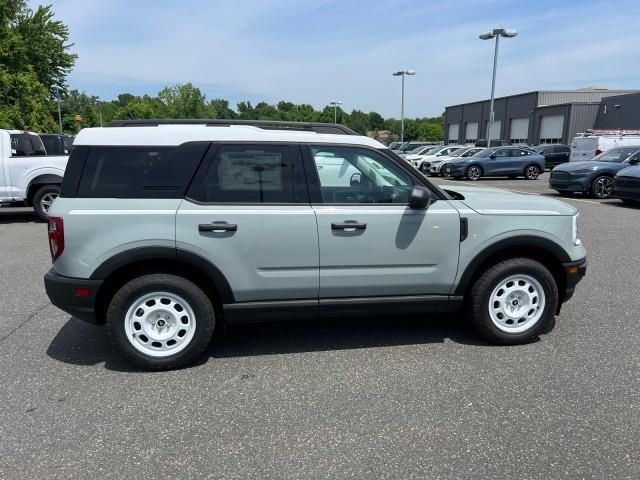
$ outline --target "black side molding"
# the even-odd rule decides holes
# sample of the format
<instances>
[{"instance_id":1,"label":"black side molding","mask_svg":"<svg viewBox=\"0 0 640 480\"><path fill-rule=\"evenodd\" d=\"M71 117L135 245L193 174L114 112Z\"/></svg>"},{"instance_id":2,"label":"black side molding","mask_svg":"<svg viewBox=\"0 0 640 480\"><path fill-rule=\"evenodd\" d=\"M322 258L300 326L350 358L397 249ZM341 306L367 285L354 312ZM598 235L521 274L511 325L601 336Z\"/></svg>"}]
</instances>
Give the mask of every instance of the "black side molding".
<instances>
[{"instance_id":1,"label":"black side molding","mask_svg":"<svg viewBox=\"0 0 640 480\"><path fill-rule=\"evenodd\" d=\"M465 217L460 217L460 242L463 242L468 236L468 219Z\"/></svg>"}]
</instances>

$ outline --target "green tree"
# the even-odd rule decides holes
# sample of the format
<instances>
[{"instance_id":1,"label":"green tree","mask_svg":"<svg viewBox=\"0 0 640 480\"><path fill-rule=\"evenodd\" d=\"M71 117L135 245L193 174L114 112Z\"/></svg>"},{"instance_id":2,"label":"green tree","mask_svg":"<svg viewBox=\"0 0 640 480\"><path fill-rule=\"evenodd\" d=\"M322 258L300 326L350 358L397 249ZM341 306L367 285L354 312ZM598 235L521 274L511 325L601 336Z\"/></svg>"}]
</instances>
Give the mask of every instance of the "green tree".
<instances>
[{"instance_id":1,"label":"green tree","mask_svg":"<svg viewBox=\"0 0 640 480\"><path fill-rule=\"evenodd\" d=\"M189 82L185 84L178 84L172 87L166 87L158 93L158 97L165 106L167 110L167 115L171 118L176 118L180 119L189 118L203 118L207 109L205 102L205 96L199 89Z\"/></svg>"}]
</instances>

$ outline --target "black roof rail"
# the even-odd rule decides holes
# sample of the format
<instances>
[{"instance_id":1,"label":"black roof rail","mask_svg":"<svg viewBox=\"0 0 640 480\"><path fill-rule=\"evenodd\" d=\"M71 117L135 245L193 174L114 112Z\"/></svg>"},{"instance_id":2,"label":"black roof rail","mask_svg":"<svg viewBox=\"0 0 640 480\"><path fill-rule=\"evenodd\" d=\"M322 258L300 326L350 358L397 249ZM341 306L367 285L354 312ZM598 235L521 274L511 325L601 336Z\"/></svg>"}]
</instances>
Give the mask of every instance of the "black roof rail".
<instances>
[{"instance_id":1,"label":"black roof rail","mask_svg":"<svg viewBox=\"0 0 640 480\"><path fill-rule=\"evenodd\" d=\"M133 119L131 120L115 120L110 122L106 127L143 127L165 125L194 125L217 126L246 125L265 129L284 130L312 131L316 133L327 134L361 135L345 125L316 122L272 121L273 120L236 120L214 119Z\"/></svg>"}]
</instances>

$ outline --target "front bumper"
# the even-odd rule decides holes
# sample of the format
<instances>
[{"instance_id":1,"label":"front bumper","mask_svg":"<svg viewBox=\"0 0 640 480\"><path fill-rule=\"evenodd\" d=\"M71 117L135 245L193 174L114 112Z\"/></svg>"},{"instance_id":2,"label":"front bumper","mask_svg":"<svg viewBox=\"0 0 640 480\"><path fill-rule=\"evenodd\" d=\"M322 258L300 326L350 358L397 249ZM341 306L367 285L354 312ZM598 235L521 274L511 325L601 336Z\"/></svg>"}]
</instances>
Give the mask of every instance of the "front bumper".
<instances>
[{"instance_id":1,"label":"front bumper","mask_svg":"<svg viewBox=\"0 0 640 480\"><path fill-rule=\"evenodd\" d=\"M52 269L44 275L45 289L50 301L57 307L75 317L79 319L90 323L97 324L102 322L97 318L95 305L97 293L103 281L99 280L82 279L60 276Z\"/></svg>"},{"instance_id":2,"label":"front bumper","mask_svg":"<svg viewBox=\"0 0 640 480\"><path fill-rule=\"evenodd\" d=\"M587 259L585 258L579 260L565 263L563 265L565 276L565 291L564 298L561 299L561 303L568 301L574 294L576 286L586 274L587 266Z\"/></svg>"},{"instance_id":3,"label":"front bumper","mask_svg":"<svg viewBox=\"0 0 640 480\"><path fill-rule=\"evenodd\" d=\"M588 190L592 176L578 176L569 174L561 177L554 176L552 171L549 181L549 185L551 189L557 190L579 192L583 192Z\"/></svg>"},{"instance_id":4,"label":"front bumper","mask_svg":"<svg viewBox=\"0 0 640 480\"><path fill-rule=\"evenodd\" d=\"M636 201L640 201L640 179L625 177L616 177L614 180L614 186L613 197L623 199L633 200Z\"/></svg>"}]
</instances>

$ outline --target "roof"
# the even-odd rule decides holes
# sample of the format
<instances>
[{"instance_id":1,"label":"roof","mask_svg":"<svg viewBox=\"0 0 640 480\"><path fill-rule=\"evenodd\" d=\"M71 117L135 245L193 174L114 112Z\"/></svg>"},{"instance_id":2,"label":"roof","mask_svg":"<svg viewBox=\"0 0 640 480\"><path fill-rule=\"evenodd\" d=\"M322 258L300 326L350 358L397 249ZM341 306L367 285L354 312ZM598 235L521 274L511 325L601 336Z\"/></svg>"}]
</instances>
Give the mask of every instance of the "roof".
<instances>
[{"instance_id":1,"label":"roof","mask_svg":"<svg viewBox=\"0 0 640 480\"><path fill-rule=\"evenodd\" d=\"M126 127L92 128L86 128L80 131L75 140L74 145L142 145L165 146L179 145L189 141L270 142L319 143L348 144L369 146L375 148L386 148L382 143L368 137L359 135L323 134L310 131L282 130L272 130L246 125L179 125L166 124L166 125Z\"/></svg>"}]
</instances>

